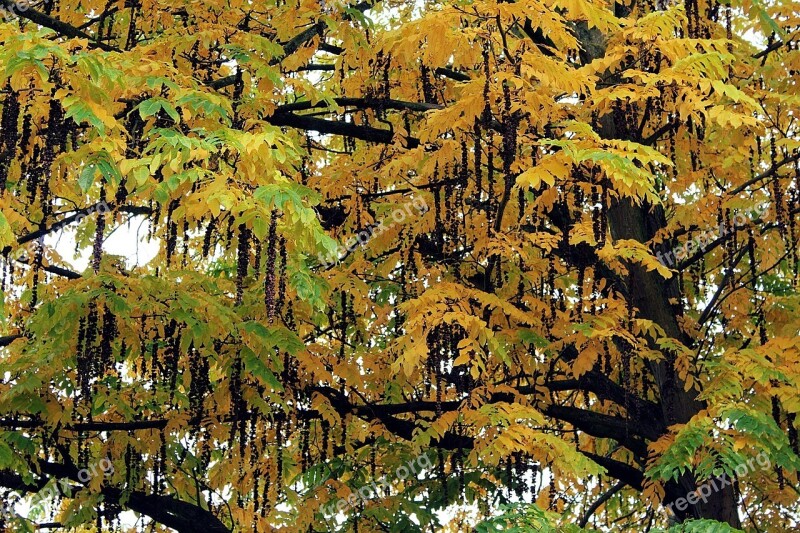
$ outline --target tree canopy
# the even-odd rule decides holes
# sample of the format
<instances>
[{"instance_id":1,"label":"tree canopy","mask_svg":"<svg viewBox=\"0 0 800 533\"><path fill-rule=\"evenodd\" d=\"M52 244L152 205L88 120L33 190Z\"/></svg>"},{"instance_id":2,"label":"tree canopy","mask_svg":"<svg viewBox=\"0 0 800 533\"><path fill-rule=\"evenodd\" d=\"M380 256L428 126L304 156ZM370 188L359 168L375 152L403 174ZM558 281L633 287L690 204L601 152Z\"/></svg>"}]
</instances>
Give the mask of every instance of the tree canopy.
<instances>
[{"instance_id":1,"label":"tree canopy","mask_svg":"<svg viewBox=\"0 0 800 533\"><path fill-rule=\"evenodd\" d=\"M354 4L341 0L43 0L25 3L0 0L0 246L3 254L0 352L0 494L6 499L0 525L11 530L235 532L298 531L788 531L799 527L800 304L798 286L800 6L791 0L648 0L617 3L600 0L370 0ZM123 254L108 250L121 234Z\"/></svg>"}]
</instances>

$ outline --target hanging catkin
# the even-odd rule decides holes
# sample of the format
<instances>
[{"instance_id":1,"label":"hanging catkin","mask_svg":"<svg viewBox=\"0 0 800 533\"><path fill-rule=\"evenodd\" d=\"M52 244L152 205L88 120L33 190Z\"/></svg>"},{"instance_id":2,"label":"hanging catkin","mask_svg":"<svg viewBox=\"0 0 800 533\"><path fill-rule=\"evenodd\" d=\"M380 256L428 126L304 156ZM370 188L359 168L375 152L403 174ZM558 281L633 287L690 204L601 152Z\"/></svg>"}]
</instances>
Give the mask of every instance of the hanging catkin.
<instances>
[{"instance_id":1,"label":"hanging catkin","mask_svg":"<svg viewBox=\"0 0 800 533\"><path fill-rule=\"evenodd\" d=\"M576 288L577 294L576 296L577 300L575 307L577 314L577 318L579 322L582 321L582 317L584 302L583 304L584 289L585 271L585 267L581 266L578 267Z\"/></svg>"},{"instance_id":2,"label":"hanging catkin","mask_svg":"<svg viewBox=\"0 0 800 533\"><path fill-rule=\"evenodd\" d=\"M172 219L172 215L178 204L178 200L173 200L168 204L168 208L166 220L166 262L168 267L170 266L171 260L175 252L175 248L177 243L177 224Z\"/></svg>"},{"instance_id":3,"label":"hanging catkin","mask_svg":"<svg viewBox=\"0 0 800 533\"><path fill-rule=\"evenodd\" d=\"M494 152L492 144L492 135L490 132L489 137L487 163L487 207L486 211L487 221L487 235L491 236L492 234L494 208L495 206L494 181Z\"/></svg>"},{"instance_id":4,"label":"hanging catkin","mask_svg":"<svg viewBox=\"0 0 800 533\"><path fill-rule=\"evenodd\" d=\"M266 272L265 281L265 303L268 322L272 322L276 312L276 301L275 296L276 288L275 284L276 272L275 273L277 250L277 210L273 209L271 213L270 223L268 232L267 251L267 255L265 267Z\"/></svg>"},{"instance_id":5,"label":"hanging catkin","mask_svg":"<svg viewBox=\"0 0 800 533\"><path fill-rule=\"evenodd\" d=\"M183 247L181 263L181 267L186 270L188 263L189 251L190 235L189 228L189 224L188 220L184 220L182 231L183 233Z\"/></svg>"},{"instance_id":6,"label":"hanging catkin","mask_svg":"<svg viewBox=\"0 0 800 533\"><path fill-rule=\"evenodd\" d=\"M600 203L600 187L597 183L593 183L591 187L591 200L592 210L591 209L593 236L595 241L599 245L601 239L601 227L600 214L601 210Z\"/></svg>"},{"instance_id":7,"label":"hanging catkin","mask_svg":"<svg viewBox=\"0 0 800 533\"><path fill-rule=\"evenodd\" d=\"M304 474L309 468L311 459L310 454L310 423L306 418L300 426L301 432L301 470Z\"/></svg>"},{"instance_id":8,"label":"hanging catkin","mask_svg":"<svg viewBox=\"0 0 800 533\"><path fill-rule=\"evenodd\" d=\"M200 422L204 415L204 399L205 395L209 389L209 357L202 354L197 350L192 341L189 348L189 357L190 383L189 400L191 416L191 424L195 430L199 429Z\"/></svg>"},{"instance_id":9,"label":"hanging catkin","mask_svg":"<svg viewBox=\"0 0 800 533\"><path fill-rule=\"evenodd\" d=\"M236 282L236 292L235 305L238 306L242 305L244 290L244 280L247 275L249 260L249 242L250 234L248 228L242 223L238 229L237 263Z\"/></svg>"},{"instance_id":10,"label":"hanging catkin","mask_svg":"<svg viewBox=\"0 0 800 533\"><path fill-rule=\"evenodd\" d=\"M0 118L0 193L2 193L5 189L10 166L14 158L16 152L18 140L18 121L20 112L19 93L13 90L8 82L5 89L7 94L3 102L3 109Z\"/></svg>"},{"instance_id":11,"label":"hanging catkin","mask_svg":"<svg viewBox=\"0 0 800 533\"><path fill-rule=\"evenodd\" d=\"M796 455L800 455L800 446L798 442L798 432L795 423L796 417L796 413L787 413L787 433L790 446L795 454Z\"/></svg>"},{"instance_id":12,"label":"hanging catkin","mask_svg":"<svg viewBox=\"0 0 800 533\"><path fill-rule=\"evenodd\" d=\"M165 336L168 342L164 358L165 374L168 381L169 399L170 406L172 405L176 390L178 371L178 363L180 355L180 345L182 324L181 326L173 318L165 329Z\"/></svg>"},{"instance_id":13,"label":"hanging catkin","mask_svg":"<svg viewBox=\"0 0 800 533\"><path fill-rule=\"evenodd\" d=\"M773 395L771 399L772 405L772 417L776 425L780 428L782 428L781 419L781 411L780 402L778 396ZM782 490L784 489L785 481L782 468L780 465L776 465L775 470L778 479L779 489Z\"/></svg>"},{"instance_id":14,"label":"hanging catkin","mask_svg":"<svg viewBox=\"0 0 800 533\"><path fill-rule=\"evenodd\" d=\"M348 323L349 316L347 312L347 294L344 290L340 292L340 319L339 323L340 335L339 358L340 362L344 361Z\"/></svg>"},{"instance_id":15,"label":"hanging catkin","mask_svg":"<svg viewBox=\"0 0 800 533\"><path fill-rule=\"evenodd\" d=\"M773 199L775 208L776 218L781 236L785 237L786 234L785 229L788 224L784 201L784 193L777 175L776 177L771 180ZM774 136L770 138L770 152L772 168L777 168L777 157L776 140Z\"/></svg>"},{"instance_id":16,"label":"hanging catkin","mask_svg":"<svg viewBox=\"0 0 800 533\"><path fill-rule=\"evenodd\" d=\"M286 249L286 240L282 235L279 240L279 245L278 256L280 260L280 267L279 271L277 292L276 311L276 315L280 317L282 315L284 306L286 301L287 252Z\"/></svg>"},{"instance_id":17,"label":"hanging catkin","mask_svg":"<svg viewBox=\"0 0 800 533\"><path fill-rule=\"evenodd\" d=\"M100 376L114 368L113 343L117 335L117 330L116 317L104 303L103 310L100 348L99 352L100 358L99 364L100 368L98 374Z\"/></svg>"},{"instance_id":18,"label":"hanging catkin","mask_svg":"<svg viewBox=\"0 0 800 533\"><path fill-rule=\"evenodd\" d=\"M797 252L797 240L796 213L798 209L798 204L800 204L800 177L800 162L795 160L795 181L789 191L789 196L787 210L789 214L788 218L789 226L788 242L789 250L789 259L792 270L792 285L796 288L798 281L800 274L800 259Z\"/></svg>"},{"instance_id":19,"label":"hanging catkin","mask_svg":"<svg viewBox=\"0 0 800 533\"><path fill-rule=\"evenodd\" d=\"M244 422L243 417L244 412L243 407L242 374L243 366L241 353L237 351L231 370L231 375L229 379L230 409L232 420L231 428L229 436L229 444L232 445L235 437L241 426Z\"/></svg>"},{"instance_id":20,"label":"hanging catkin","mask_svg":"<svg viewBox=\"0 0 800 533\"><path fill-rule=\"evenodd\" d=\"M167 474L166 470L167 452L167 446L165 433L162 429L159 433L160 441L160 447L156 459L158 466L156 471L160 474L156 476L156 490L157 494L162 494L166 488L167 484Z\"/></svg>"},{"instance_id":21,"label":"hanging catkin","mask_svg":"<svg viewBox=\"0 0 800 533\"><path fill-rule=\"evenodd\" d=\"M211 249L212 239L216 230L217 218L215 217L211 217L206 227L204 234L203 244L202 251L202 257L207 258Z\"/></svg>"},{"instance_id":22,"label":"hanging catkin","mask_svg":"<svg viewBox=\"0 0 800 533\"><path fill-rule=\"evenodd\" d=\"M283 486L283 455L284 449L283 418L278 418L275 431L276 435L276 489L278 498L282 494Z\"/></svg>"},{"instance_id":23,"label":"hanging catkin","mask_svg":"<svg viewBox=\"0 0 800 533\"><path fill-rule=\"evenodd\" d=\"M480 121L476 119L473 127L474 135L474 144L473 148L474 152L474 170L476 185L475 203L477 204L481 202L482 198L482 175L481 160L482 156L481 135L481 128Z\"/></svg>"},{"instance_id":24,"label":"hanging catkin","mask_svg":"<svg viewBox=\"0 0 800 533\"><path fill-rule=\"evenodd\" d=\"M260 515L263 519L270 512L271 508L270 492L271 484L271 462L269 461L268 446L268 426L265 422L262 426L262 432L260 442L261 457L266 459L263 463L260 471L263 472L264 481L264 485L262 493L262 503L260 511Z\"/></svg>"},{"instance_id":25,"label":"hanging catkin","mask_svg":"<svg viewBox=\"0 0 800 533\"><path fill-rule=\"evenodd\" d=\"M262 241L254 236L256 235L251 235L252 240L255 242L253 256L254 254L253 263L254 277L257 278L260 276L261 266L262 246Z\"/></svg>"}]
</instances>

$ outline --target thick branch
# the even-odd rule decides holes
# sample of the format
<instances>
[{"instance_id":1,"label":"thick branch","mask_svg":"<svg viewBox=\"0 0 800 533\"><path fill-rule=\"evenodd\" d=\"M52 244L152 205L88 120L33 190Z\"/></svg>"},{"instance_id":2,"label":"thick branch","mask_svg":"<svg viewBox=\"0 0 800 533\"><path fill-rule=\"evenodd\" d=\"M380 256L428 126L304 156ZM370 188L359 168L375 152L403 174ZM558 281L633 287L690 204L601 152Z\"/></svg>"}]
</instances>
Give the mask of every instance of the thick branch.
<instances>
[{"instance_id":1,"label":"thick branch","mask_svg":"<svg viewBox=\"0 0 800 533\"><path fill-rule=\"evenodd\" d=\"M403 439L412 440L416 424L411 421L399 419L393 415L423 412L435 412L437 408L444 412L454 411L461 406L462 401L446 401L438 403L431 401L420 401L395 404L353 405L347 396L339 391L329 387L315 387L311 390L318 392L327 398L339 414L351 414L369 421L378 420L390 431ZM567 422L586 434L599 438L611 438L624 445L637 455L643 458L647 456L647 444L635 436L640 435L642 426L621 418L567 406L549 405L541 411L546 415ZM472 448L472 439L454 434L446 434L438 444L442 448ZM515 398L510 394L494 394L487 403L512 402ZM648 427L643 436L652 440L661 436ZM522 389L522 394L533 389Z\"/></svg>"},{"instance_id":2,"label":"thick branch","mask_svg":"<svg viewBox=\"0 0 800 533\"><path fill-rule=\"evenodd\" d=\"M593 461L607 470L608 474L634 488L641 491L643 489L644 475L642 471L623 462L589 452L580 452Z\"/></svg>"},{"instance_id":3,"label":"thick branch","mask_svg":"<svg viewBox=\"0 0 800 533\"><path fill-rule=\"evenodd\" d=\"M569 423L577 429L596 438L609 438L621 443L639 457L643 458L647 457L647 444L642 440L634 437L640 424L625 419L568 406L550 405L543 409L543 413L553 418ZM645 436L651 440L659 437L648 430Z\"/></svg>"},{"instance_id":4,"label":"thick branch","mask_svg":"<svg viewBox=\"0 0 800 533\"><path fill-rule=\"evenodd\" d=\"M13 13L38 25L51 29L60 35L67 37L85 39L89 41L88 46L107 51L120 52L121 50L115 47L96 40L94 37L86 33L75 27L49 16L30 7L24 10L18 9L15 2L8 0L2 0L2 4L6 10Z\"/></svg>"},{"instance_id":5,"label":"thick branch","mask_svg":"<svg viewBox=\"0 0 800 533\"><path fill-rule=\"evenodd\" d=\"M211 512L197 505L180 500L170 496L147 494L137 491L127 492L115 487L103 487L102 493L106 500L118 504L126 495L125 506L129 509L141 514L148 516L154 520L181 533L194 533L198 531L213 533L228 533L232 531Z\"/></svg>"},{"instance_id":6,"label":"thick branch","mask_svg":"<svg viewBox=\"0 0 800 533\"><path fill-rule=\"evenodd\" d=\"M18 334L14 335L12 335L0 337L0 347L4 347L10 345L13 341L23 337L22 335Z\"/></svg>"},{"instance_id":7,"label":"thick branch","mask_svg":"<svg viewBox=\"0 0 800 533\"><path fill-rule=\"evenodd\" d=\"M395 136L392 131L340 121L331 121L290 113L277 113L267 119L270 124L277 126L290 127L314 131L325 134L341 135L375 143L390 144L394 142ZM413 137L404 137L405 143L408 148L414 148L420 145L419 140Z\"/></svg>"},{"instance_id":8,"label":"thick branch","mask_svg":"<svg viewBox=\"0 0 800 533\"><path fill-rule=\"evenodd\" d=\"M661 406L657 403L645 400L629 392L600 372L591 371L584 374L579 379L567 379L548 382L544 385L552 392L561 391L580 390L594 393L600 400L612 402L620 406L628 406L630 411L648 425L658 424L657 429L666 430L658 423L661 412Z\"/></svg>"},{"instance_id":9,"label":"thick branch","mask_svg":"<svg viewBox=\"0 0 800 533\"><path fill-rule=\"evenodd\" d=\"M140 491L125 491L119 488L106 486L101 488L105 501L118 504L124 503L124 507L151 518L157 522L182 533L193 533L197 531L206 531L214 533L229 533L230 529L211 512L197 505L183 501L171 496L146 494ZM0 475L0 486L23 492L33 493L42 489L49 481L45 476L34 484L26 483L19 474L3 471ZM79 471L77 467L45 461L39 461L39 470L47 476L80 482Z\"/></svg>"},{"instance_id":10,"label":"thick branch","mask_svg":"<svg viewBox=\"0 0 800 533\"><path fill-rule=\"evenodd\" d=\"M337 105L345 107L354 107L367 109L376 108L418 111L422 112L432 110L443 109L443 106L436 104L415 102L411 102L389 99L382 99L350 98L341 97L333 99ZM323 101L313 103L309 101L301 101L279 106L275 111L275 114L322 108L329 108L329 102Z\"/></svg>"}]
</instances>

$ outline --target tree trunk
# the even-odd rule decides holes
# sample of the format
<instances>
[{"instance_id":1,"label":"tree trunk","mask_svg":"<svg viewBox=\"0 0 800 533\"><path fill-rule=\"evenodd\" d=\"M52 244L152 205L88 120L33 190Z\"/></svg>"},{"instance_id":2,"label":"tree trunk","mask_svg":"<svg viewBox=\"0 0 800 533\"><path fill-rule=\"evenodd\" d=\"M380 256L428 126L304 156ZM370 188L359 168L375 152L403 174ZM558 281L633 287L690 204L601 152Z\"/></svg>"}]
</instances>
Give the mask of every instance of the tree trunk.
<instances>
[{"instance_id":1,"label":"tree trunk","mask_svg":"<svg viewBox=\"0 0 800 533\"><path fill-rule=\"evenodd\" d=\"M628 281L630 298L640 317L653 321L665 331L667 335L689 346L694 345L691 337L681 330L677 318L682 312L680 307L681 297L676 276L666 280L656 271L648 271L640 264L630 264ZM685 474L676 481L666 484L665 506L671 507L680 521L690 518L706 518L728 523L734 527L740 527L734 491L730 484L712 492L706 502L700 501L683 509L678 508L676 501L687 496L701 485L692 475ZM684 383L676 374L673 353L664 353L664 361L648 363L660 396L664 426L686 423L696 414L705 408L705 404L697 400L697 394L693 390L685 391ZM667 224L663 212L659 206L636 205L628 198L617 201L610 207L608 217L610 231L613 239L630 239L645 243ZM679 303L675 305L670 304L671 299ZM651 348L658 349L653 342Z\"/></svg>"}]
</instances>

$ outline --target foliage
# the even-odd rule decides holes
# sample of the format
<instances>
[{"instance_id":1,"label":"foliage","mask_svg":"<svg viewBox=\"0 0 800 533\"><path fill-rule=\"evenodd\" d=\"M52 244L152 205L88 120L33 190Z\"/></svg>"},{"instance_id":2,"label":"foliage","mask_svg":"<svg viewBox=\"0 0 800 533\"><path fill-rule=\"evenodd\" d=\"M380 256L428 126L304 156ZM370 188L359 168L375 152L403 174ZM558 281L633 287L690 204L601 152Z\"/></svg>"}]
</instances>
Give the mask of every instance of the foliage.
<instances>
[{"instance_id":1,"label":"foliage","mask_svg":"<svg viewBox=\"0 0 800 533\"><path fill-rule=\"evenodd\" d=\"M603 0L280 1L44 0L23 6L0 0L0 244L3 254L0 336L0 488L13 511L16 492L28 500L63 481L69 489L32 511L4 514L4 525L25 531L44 521L82 530L271 531L581 530L788 531L798 527L800 308L798 297L800 186L798 4L789 0L607 2ZM717 475L730 482L687 508L677 504ZM80 480L81 470L108 458L114 471ZM402 467L427 453L433 465L403 477ZM389 484L367 499L354 495L380 479ZM755 457L768 458L768 467L752 467ZM713 240L685 247L710 232Z\"/></svg>"}]
</instances>

